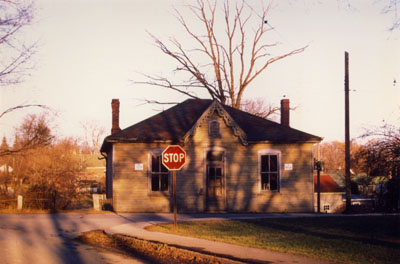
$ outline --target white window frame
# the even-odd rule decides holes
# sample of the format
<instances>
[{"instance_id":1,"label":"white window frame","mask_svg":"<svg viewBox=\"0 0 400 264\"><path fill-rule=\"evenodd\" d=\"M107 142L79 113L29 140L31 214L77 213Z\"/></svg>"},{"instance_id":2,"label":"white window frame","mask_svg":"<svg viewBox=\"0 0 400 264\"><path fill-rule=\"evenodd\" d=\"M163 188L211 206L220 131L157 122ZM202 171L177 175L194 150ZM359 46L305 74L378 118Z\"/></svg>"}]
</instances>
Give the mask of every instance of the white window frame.
<instances>
[{"instance_id":1,"label":"white window frame","mask_svg":"<svg viewBox=\"0 0 400 264\"><path fill-rule=\"evenodd\" d=\"M167 195L169 196L172 192L172 179L171 174L172 173L168 172L168 190L166 191L153 191L152 188L152 156L161 156L164 149L152 149L152 150L148 152L148 164L147 169L148 189L148 193L151 195Z\"/></svg>"},{"instance_id":2,"label":"white window frame","mask_svg":"<svg viewBox=\"0 0 400 264\"><path fill-rule=\"evenodd\" d=\"M322 206L324 212L330 212L331 208L330 204L323 204L323 208ZM326 209L327 208L329 209Z\"/></svg>"},{"instance_id":3,"label":"white window frame","mask_svg":"<svg viewBox=\"0 0 400 264\"><path fill-rule=\"evenodd\" d=\"M281 156L281 151L276 149L264 149L258 151L258 187L259 193L267 193L276 192L280 193L281 191L281 179L282 175ZM261 169L262 168L261 163L261 156L263 156L264 155L277 155L278 159L278 189L276 190L263 190L262 188Z\"/></svg>"}]
</instances>

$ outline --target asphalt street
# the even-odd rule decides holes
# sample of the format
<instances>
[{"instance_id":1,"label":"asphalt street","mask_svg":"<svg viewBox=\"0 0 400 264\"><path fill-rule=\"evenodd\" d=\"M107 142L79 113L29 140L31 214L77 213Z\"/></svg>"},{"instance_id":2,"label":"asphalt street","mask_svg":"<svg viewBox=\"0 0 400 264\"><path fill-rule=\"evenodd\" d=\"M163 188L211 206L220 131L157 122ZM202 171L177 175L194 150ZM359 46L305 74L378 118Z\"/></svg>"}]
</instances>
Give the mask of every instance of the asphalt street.
<instances>
[{"instance_id":1,"label":"asphalt street","mask_svg":"<svg viewBox=\"0 0 400 264\"><path fill-rule=\"evenodd\" d=\"M0 263L9 264L30 263L28 264L45 263L74 263L78 264L89 263L94 263L98 264L107 263L146 263L144 261L104 250L94 249L92 246L84 245L72 239L82 232L98 229L102 229L130 222L130 218L112 214L73 214L38 214L26 215L22 214L18 215L0 215Z\"/></svg>"}]
</instances>

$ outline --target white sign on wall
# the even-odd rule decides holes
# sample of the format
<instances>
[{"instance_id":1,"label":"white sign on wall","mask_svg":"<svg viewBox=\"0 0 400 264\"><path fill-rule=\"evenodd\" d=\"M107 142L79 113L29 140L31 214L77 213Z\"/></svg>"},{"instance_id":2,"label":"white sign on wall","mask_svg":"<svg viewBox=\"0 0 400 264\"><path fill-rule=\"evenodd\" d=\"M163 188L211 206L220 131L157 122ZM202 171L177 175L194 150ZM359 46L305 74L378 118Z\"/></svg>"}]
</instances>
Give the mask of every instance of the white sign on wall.
<instances>
[{"instance_id":1,"label":"white sign on wall","mask_svg":"<svg viewBox=\"0 0 400 264\"><path fill-rule=\"evenodd\" d=\"M144 169L143 164L143 163L135 163L135 171L143 171L143 167Z\"/></svg>"},{"instance_id":2,"label":"white sign on wall","mask_svg":"<svg viewBox=\"0 0 400 264\"><path fill-rule=\"evenodd\" d=\"M293 164L291 163L285 163L284 166L284 170L293 170Z\"/></svg>"}]
</instances>

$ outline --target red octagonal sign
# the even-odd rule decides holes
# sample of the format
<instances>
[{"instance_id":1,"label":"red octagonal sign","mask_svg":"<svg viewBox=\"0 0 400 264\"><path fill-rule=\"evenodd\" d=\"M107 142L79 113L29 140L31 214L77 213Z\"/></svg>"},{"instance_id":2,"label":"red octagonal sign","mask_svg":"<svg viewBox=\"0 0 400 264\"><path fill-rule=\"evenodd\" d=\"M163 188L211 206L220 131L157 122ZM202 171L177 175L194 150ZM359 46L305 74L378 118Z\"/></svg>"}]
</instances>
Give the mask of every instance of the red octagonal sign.
<instances>
[{"instance_id":1,"label":"red octagonal sign","mask_svg":"<svg viewBox=\"0 0 400 264\"><path fill-rule=\"evenodd\" d=\"M183 149L183 148L178 145L169 145L162 153L162 164L169 170L180 170L183 166L185 163L186 157L186 153Z\"/></svg>"}]
</instances>

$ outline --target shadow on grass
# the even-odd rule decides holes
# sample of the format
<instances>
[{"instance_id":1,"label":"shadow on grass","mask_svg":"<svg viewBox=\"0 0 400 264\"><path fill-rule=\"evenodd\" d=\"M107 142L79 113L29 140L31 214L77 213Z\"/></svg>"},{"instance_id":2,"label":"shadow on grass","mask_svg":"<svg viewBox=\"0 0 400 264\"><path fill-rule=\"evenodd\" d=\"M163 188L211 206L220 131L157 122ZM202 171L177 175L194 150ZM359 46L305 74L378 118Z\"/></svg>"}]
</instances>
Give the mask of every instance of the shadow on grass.
<instances>
[{"instance_id":1,"label":"shadow on grass","mask_svg":"<svg viewBox=\"0 0 400 264\"><path fill-rule=\"evenodd\" d=\"M339 241L340 243L349 242L354 242L395 249L399 249L400 245L399 231L400 221L399 223L400 216L375 216L343 217L330 217L283 219L269 219L247 220L239 220L239 222L250 223L259 226L261 229L266 228L271 228L275 230L293 233L293 234L304 235L304 239L308 239L307 236L312 238L325 239L329 241Z\"/></svg>"}]
</instances>

